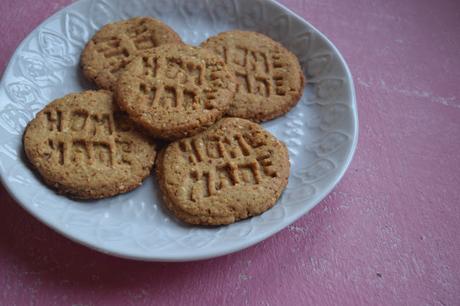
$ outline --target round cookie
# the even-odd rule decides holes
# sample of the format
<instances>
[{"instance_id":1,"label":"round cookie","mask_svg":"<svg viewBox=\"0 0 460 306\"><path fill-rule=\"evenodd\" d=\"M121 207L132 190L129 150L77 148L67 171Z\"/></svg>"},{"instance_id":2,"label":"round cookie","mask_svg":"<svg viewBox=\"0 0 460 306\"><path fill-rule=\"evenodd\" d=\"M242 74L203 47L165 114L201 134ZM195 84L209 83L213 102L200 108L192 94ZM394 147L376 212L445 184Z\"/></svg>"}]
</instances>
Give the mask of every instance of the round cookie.
<instances>
[{"instance_id":1,"label":"round cookie","mask_svg":"<svg viewBox=\"0 0 460 306\"><path fill-rule=\"evenodd\" d=\"M178 34L161 21L148 17L137 17L128 20L111 23L105 26L97 32L87 44L82 53L81 58L81 65L85 76L96 83L99 87L104 89L113 90L119 75L126 65L130 62L137 56L160 45L167 43L182 43Z\"/></svg>"},{"instance_id":2,"label":"round cookie","mask_svg":"<svg viewBox=\"0 0 460 306\"><path fill-rule=\"evenodd\" d=\"M297 57L281 45L263 34L252 32L235 30L221 33L204 41L201 46L212 50L221 56L236 75L237 85L237 93L227 113L228 116L244 118L257 122L269 120L288 112L299 100L302 94L304 85L304 77Z\"/></svg>"},{"instance_id":3,"label":"round cookie","mask_svg":"<svg viewBox=\"0 0 460 306\"><path fill-rule=\"evenodd\" d=\"M189 138L182 139L170 144L160 152L156 166L157 179L167 208L179 219L189 224L212 225L229 224L239 220L263 213L274 205L287 184L290 168L289 156L285 145L264 129L258 124L241 118L224 118L204 132Z\"/></svg>"},{"instance_id":4,"label":"round cookie","mask_svg":"<svg viewBox=\"0 0 460 306\"><path fill-rule=\"evenodd\" d=\"M24 150L27 158L43 179L45 183L60 193L79 199L94 199L112 196L129 191L139 186L149 174L154 163L156 152L155 144L146 136L133 128L133 124L126 115L119 110L110 91L101 90L69 94L48 104L28 125L24 133L23 140Z\"/></svg>"},{"instance_id":5,"label":"round cookie","mask_svg":"<svg viewBox=\"0 0 460 306\"><path fill-rule=\"evenodd\" d=\"M219 57L209 50L185 45L167 44L156 48L149 53L134 59L126 68L120 76L116 91L117 101L122 109L127 112L133 121L139 124L154 137L170 140L190 136L208 127L221 118L228 108L235 91L235 82L233 74Z\"/></svg>"}]
</instances>

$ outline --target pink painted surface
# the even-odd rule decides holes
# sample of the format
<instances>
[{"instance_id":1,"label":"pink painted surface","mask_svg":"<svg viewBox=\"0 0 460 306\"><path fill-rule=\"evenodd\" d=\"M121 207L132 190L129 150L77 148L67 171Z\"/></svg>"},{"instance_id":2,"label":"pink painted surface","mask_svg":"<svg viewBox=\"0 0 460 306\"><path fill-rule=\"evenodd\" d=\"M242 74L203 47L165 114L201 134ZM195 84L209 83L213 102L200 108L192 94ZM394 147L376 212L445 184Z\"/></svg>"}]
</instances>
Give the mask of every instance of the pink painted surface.
<instances>
[{"instance_id":1,"label":"pink painted surface","mask_svg":"<svg viewBox=\"0 0 460 306\"><path fill-rule=\"evenodd\" d=\"M345 55L355 79L360 117L360 136L358 149L351 167L342 181L328 197L307 215L272 238L239 253L201 262L171 264L134 262L103 255L65 239L37 221L17 205L0 186L0 305L7 305L170 305L257 305L460 305L460 13L460 2L445 0L370 1L366 0L284 0L285 4L325 33ZM2 0L0 4L0 72L19 43L37 24L70 1Z\"/></svg>"}]
</instances>

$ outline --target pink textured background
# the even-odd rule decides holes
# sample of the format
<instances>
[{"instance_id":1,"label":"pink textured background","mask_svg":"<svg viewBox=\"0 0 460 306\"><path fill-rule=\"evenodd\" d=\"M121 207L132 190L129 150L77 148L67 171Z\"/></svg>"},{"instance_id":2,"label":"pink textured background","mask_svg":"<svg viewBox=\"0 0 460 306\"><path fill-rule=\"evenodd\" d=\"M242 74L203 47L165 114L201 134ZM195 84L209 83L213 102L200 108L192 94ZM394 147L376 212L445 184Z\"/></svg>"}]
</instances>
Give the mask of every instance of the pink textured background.
<instances>
[{"instance_id":1,"label":"pink textured background","mask_svg":"<svg viewBox=\"0 0 460 306\"><path fill-rule=\"evenodd\" d=\"M305 217L273 237L242 252L207 261L188 263L147 263L130 261L103 255L67 240L38 222L16 204L0 186L0 305L131 305L135 304L208 305L228 304L239 305L396 305L460 305L460 2L455 0L373 0L284 0L285 4L325 33L343 53L349 64L355 79L360 117L360 140L353 163L342 181L332 193ZM37 24L70 1L2 0L0 4L0 72L19 43Z\"/></svg>"}]
</instances>

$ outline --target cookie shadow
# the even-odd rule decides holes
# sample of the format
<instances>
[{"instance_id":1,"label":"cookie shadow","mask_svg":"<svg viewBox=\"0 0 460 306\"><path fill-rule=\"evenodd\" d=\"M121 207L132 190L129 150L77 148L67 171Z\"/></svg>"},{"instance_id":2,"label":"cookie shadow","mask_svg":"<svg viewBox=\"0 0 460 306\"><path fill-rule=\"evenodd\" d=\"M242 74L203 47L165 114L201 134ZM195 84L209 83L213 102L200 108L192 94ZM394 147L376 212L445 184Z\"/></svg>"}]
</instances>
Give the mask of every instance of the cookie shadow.
<instances>
[{"instance_id":1,"label":"cookie shadow","mask_svg":"<svg viewBox=\"0 0 460 306\"><path fill-rule=\"evenodd\" d=\"M75 68L76 70L76 76L78 85L83 89L81 90L98 90L98 88L95 83L89 80L84 76L81 65L82 64L78 63Z\"/></svg>"}]
</instances>

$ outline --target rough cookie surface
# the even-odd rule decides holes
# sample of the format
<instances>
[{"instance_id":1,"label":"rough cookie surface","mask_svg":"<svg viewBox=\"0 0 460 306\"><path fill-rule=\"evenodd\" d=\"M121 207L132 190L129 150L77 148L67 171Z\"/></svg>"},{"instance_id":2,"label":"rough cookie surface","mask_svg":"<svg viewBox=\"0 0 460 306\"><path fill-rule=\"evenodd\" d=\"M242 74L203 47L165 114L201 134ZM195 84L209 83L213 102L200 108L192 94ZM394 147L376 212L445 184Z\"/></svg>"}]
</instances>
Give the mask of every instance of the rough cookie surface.
<instances>
[{"instance_id":1,"label":"rough cookie surface","mask_svg":"<svg viewBox=\"0 0 460 306\"><path fill-rule=\"evenodd\" d=\"M28 125L24 134L23 141L25 153L32 166L36 169L46 183L61 193L80 199L93 199L107 197L132 190L141 184L145 177L149 175L155 159L156 153L155 144L147 137L133 128L134 124L118 109L111 92L102 90L70 94L52 102L37 114L35 118Z\"/></svg>"},{"instance_id":2,"label":"rough cookie surface","mask_svg":"<svg viewBox=\"0 0 460 306\"><path fill-rule=\"evenodd\" d=\"M190 136L205 129L221 118L228 108L235 91L235 83L234 76L221 59L209 50L185 45L167 44L156 48L149 53L139 57L129 64L121 75L116 90L117 100L121 108L129 114L130 118L148 131L155 137L170 140Z\"/></svg>"},{"instance_id":3,"label":"rough cookie surface","mask_svg":"<svg viewBox=\"0 0 460 306\"><path fill-rule=\"evenodd\" d=\"M157 178L166 206L178 218L190 224L213 225L229 224L241 219L260 214L274 205L287 184L290 168L288 153L284 144L257 124L244 119L234 118L224 118L204 132L189 138L179 140L168 145L164 150L160 152L157 164Z\"/></svg>"},{"instance_id":4,"label":"rough cookie surface","mask_svg":"<svg viewBox=\"0 0 460 306\"><path fill-rule=\"evenodd\" d=\"M299 100L303 92L304 82L303 73L297 58L289 51L280 44L260 33L244 31L231 31L221 33L206 40L201 46L212 50L220 56L234 72L237 80L237 93L227 112L227 116L245 118L257 122L269 120L282 115L290 110Z\"/></svg>"},{"instance_id":5,"label":"rough cookie surface","mask_svg":"<svg viewBox=\"0 0 460 306\"><path fill-rule=\"evenodd\" d=\"M99 87L104 89L113 90L120 73L136 56L140 55L153 48L166 43L182 43L178 34L161 21L148 17L137 17L123 21L111 23L105 26L95 34L86 46L82 53L81 60L81 64L85 76L96 83Z\"/></svg>"}]
</instances>

